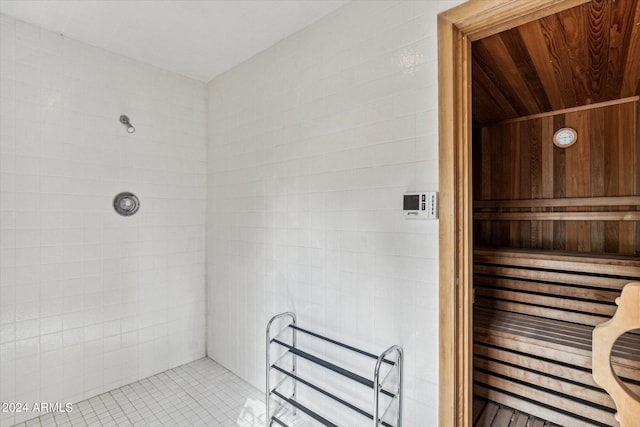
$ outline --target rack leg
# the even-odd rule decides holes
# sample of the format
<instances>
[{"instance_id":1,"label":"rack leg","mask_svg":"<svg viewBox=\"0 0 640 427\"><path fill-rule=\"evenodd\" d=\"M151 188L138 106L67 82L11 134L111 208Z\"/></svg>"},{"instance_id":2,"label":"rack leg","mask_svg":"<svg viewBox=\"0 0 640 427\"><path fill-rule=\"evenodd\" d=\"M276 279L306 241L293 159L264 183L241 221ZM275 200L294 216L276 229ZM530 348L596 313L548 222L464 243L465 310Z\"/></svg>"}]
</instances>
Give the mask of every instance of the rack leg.
<instances>
[{"instance_id":1,"label":"rack leg","mask_svg":"<svg viewBox=\"0 0 640 427\"><path fill-rule=\"evenodd\" d=\"M402 348L398 348L398 362L397 360L398 366L399 379L398 396L398 408L397 427L402 427L402 420L403 398L403 352Z\"/></svg>"},{"instance_id":2,"label":"rack leg","mask_svg":"<svg viewBox=\"0 0 640 427\"><path fill-rule=\"evenodd\" d=\"M292 356L292 371L297 377L297 357L294 353ZM292 339L293 347L297 349L297 330L292 328ZM297 380L293 379L293 392L292 396L295 401L297 398ZM292 322L294 326L297 326L296 322L296 318L293 318ZM293 412L294 417L297 413L297 410L294 406Z\"/></svg>"},{"instance_id":3,"label":"rack leg","mask_svg":"<svg viewBox=\"0 0 640 427\"><path fill-rule=\"evenodd\" d=\"M265 396L266 402L265 421L267 426L269 427L273 424L271 423L270 410L270 368L271 364L270 359L270 322L266 330L266 359L265 357L266 365L265 367L266 377L265 381L266 385L266 391Z\"/></svg>"},{"instance_id":4,"label":"rack leg","mask_svg":"<svg viewBox=\"0 0 640 427\"><path fill-rule=\"evenodd\" d=\"M270 401L271 391L270 382L271 360L270 356L271 336L270 328L273 322L277 319L287 317L291 318L291 324L295 326L297 323L297 318L294 312L284 312L272 317L268 323L266 329L266 343L265 364L266 362L265 370L266 374L265 381L265 408L266 406L265 415L265 421L267 426L272 426L273 420L271 416ZM292 368L294 373L297 371L297 363L296 356L293 354L292 364L293 364ZM296 330L293 328L292 342L294 347L297 345L297 339ZM293 388L293 398L295 399L297 392L297 384L294 379ZM294 415L297 413L294 407Z\"/></svg>"}]
</instances>

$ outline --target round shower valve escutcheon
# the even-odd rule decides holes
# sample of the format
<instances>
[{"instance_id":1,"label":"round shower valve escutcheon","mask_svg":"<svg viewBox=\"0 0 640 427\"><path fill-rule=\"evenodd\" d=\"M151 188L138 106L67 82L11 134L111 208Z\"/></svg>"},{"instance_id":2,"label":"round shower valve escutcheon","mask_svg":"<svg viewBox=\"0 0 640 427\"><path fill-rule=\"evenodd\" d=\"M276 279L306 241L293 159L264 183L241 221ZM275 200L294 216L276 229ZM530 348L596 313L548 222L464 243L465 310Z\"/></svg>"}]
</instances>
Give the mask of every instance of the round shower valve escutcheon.
<instances>
[{"instance_id":1,"label":"round shower valve escutcheon","mask_svg":"<svg viewBox=\"0 0 640 427\"><path fill-rule=\"evenodd\" d=\"M123 216L130 216L134 214L139 210L140 204L138 197L132 193L128 192L122 192L115 196L113 202L113 206L117 213Z\"/></svg>"}]
</instances>

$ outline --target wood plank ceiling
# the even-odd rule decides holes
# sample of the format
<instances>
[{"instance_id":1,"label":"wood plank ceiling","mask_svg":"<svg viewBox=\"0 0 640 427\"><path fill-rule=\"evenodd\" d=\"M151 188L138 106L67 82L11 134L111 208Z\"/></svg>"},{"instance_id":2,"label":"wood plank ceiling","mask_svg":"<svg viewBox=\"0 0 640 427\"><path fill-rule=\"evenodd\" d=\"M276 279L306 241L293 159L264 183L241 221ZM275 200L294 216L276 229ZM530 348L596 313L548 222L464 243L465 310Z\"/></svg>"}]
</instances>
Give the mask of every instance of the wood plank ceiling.
<instances>
[{"instance_id":1,"label":"wood plank ceiling","mask_svg":"<svg viewBox=\"0 0 640 427\"><path fill-rule=\"evenodd\" d=\"M640 0L593 0L593 1L474 42L472 46L473 54L472 66L473 86L473 124L479 126L507 119L627 97L640 94Z\"/></svg>"}]
</instances>

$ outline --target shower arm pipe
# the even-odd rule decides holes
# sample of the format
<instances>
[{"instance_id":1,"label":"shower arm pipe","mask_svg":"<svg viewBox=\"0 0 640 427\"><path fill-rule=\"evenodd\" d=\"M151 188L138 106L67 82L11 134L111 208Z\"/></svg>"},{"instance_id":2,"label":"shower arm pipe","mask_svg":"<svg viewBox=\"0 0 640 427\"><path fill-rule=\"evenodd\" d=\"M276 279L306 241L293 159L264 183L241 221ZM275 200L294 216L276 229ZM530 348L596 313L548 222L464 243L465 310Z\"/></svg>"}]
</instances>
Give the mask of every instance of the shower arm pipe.
<instances>
[{"instance_id":1,"label":"shower arm pipe","mask_svg":"<svg viewBox=\"0 0 640 427\"><path fill-rule=\"evenodd\" d=\"M388 374L382 382L380 380L380 372L382 364L385 361L386 357L393 353L397 353L397 360L395 365L398 370L398 390L401 391L403 387L403 348L397 345L393 345L379 355L378 359L375 366L373 383L374 387L374 407L373 426L378 427L381 420L380 421L379 395L382 387L382 383L386 380ZM398 399L397 426L402 426L402 408L403 404L402 393L398 392L395 397ZM383 413L386 414L393 403L392 401Z\"/></svg>"},{"instance_id":2,"label":"shower arm pipe","mask_svg":"<svg viewBox=\"0 0 640 427\"><path fill-rule=\"evenodd\" d=\"M126 115L121 115L119 119L120 123L121 123L127 128L127 132L130 133L130 134L135 132L135 128L131 123L129 117Z\"/></svg>"},{"instance_id":3,"label":"shower arm pipe","mask_svg":"<svg viewBox=\"0 0 640 427\"><path fill-rule=\"evenodd\" d=\"M290 317L292 325L296 326L297 322L296 314L292 312L284 312L272 317L268 323L266 329L266 410L266 417L267 427L272 425L270 410L271 389L270 384L271 361L270 354L270 345L272 339L270 329L274 321L283 318ZM292 371L295 375L297 371L297 363L296 356L295 353L292 357ZM297 334L295 329L292 329L292 344L295 348L297 344ZM297 393L297 383L294 379L293 384L293 392L292 396L295 401ZM293 412L295 416L296 411L294 407ZM282 331L277 334L279 336Z\"/></svg>"}]
</instances>

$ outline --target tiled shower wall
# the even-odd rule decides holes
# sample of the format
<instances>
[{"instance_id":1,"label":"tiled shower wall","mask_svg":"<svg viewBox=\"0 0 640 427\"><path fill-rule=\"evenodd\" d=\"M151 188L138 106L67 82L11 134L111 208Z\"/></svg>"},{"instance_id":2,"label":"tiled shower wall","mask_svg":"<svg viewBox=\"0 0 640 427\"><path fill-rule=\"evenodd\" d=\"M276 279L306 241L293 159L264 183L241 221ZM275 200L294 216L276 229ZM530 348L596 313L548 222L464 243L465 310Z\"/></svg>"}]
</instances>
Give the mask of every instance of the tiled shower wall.
<instances>
[{"instance_id":1,"label":"tiled shower wall","mask_svg":"<svg viewBox=\"0 0 640 427\"><path fill-rule=\"evenodd\" d=\"M436 425L438 397L438 221L405 220L401 213L403 192L438 189L437 80L437 13L460 3L439 1L355 1L210 82L209 86L207 253L208 319L207 354L258 387L264 384L264 330L266 321L274 314L291 309L299 314L299 324L379 352L391 344L400 343L406 351L405 425Z\"/></svg>"},{"instance_id":2,"label":"tiled shower wall","mask_svg":"<svg viewBox=\"0 0 640 427\"><path fill-rule=\"evenodd\" d=\"M0 402L74 402L204 356L205 352L205 246L206 92L203 84L2 16L0 30L0 173ZM112 208L113 196L122 191L136 192L141 201L140 211L132 217L119 217ZM2 427L39 414L0 414ZM138 131L129 135L118 121L120 114L127 114Z\"/></svg>"}]
</instances>

